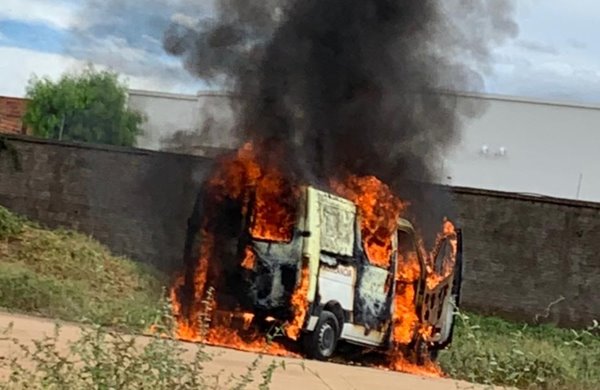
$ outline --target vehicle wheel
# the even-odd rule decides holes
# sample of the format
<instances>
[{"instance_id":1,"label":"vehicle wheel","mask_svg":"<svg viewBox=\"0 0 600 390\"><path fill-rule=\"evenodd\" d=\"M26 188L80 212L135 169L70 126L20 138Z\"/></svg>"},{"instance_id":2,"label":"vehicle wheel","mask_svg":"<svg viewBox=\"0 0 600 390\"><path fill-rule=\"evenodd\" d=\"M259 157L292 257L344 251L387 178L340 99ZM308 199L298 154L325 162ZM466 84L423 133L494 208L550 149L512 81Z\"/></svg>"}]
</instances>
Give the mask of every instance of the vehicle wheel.
<instances>
[{"instance_id":1,"label":"vehicle wheel","mask_svg":"<svg viewBox=\"0 0 600 390\"><path fill-rule=\"evenodd\" d=\"M429 356L430 351L428 349L427 343L420 337L419 337L416 342L414 351L415 357L414 355L414 360L417 365L423 365L426 363Z\"/></svg>"},{"instance_id":2,"label":"vehicle wheel","mask_svg":"<svg viewBox=\"0 0 600 390\"><path fill-rule=\"evenodd\" d=\"M314 331L304 336L304 349L307 355L311 358L321 360L325 360L331 357L335 351L339 336L339 329L340 329L338 321L334 314L328 311L324 310L320 316Z\"/></svg>"}]
</instances>

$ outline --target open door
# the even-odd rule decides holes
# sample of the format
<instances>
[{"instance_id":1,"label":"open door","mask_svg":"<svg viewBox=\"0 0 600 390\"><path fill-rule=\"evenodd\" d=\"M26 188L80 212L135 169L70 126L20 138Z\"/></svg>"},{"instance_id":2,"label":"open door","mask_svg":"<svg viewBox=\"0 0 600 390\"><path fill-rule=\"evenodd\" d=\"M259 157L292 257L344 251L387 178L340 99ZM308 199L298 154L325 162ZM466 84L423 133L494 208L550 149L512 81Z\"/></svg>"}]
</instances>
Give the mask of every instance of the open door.
<instances>
[{"instance_id":1,"label":"open door","mask_svg":"<svg viewBox=\"0 0 600 390\"><path fill-rule=\"evenodd\" d=\"M431 356L436 357L437 351L446 347L451 343L454 328L455 316L456 311L460 303L460 295L462 283L463 267L462 244L462 230L456 229L456 242L457 248L456 259L453 268L453 272L439 285L432 291L428 291L430 305L434 304L436 298L440 301L436 304L439 308L439 313L435 322L431 322L434 326L434 334L437 333L432 348L434 352ZM447 253L441 250L436 258L436 262L438 261L443 262Z\"/></svg>"},{"instance_id":2,"label":"open door","mask_svg":"<svg viewBox=\"0 0 600 390\"><path fill-rule=\"evenodd\" d=\"M397 241L396 237L392 237L392 248L387 267L375 265L375 262L368 258L360 233L360 224L357 219L356 227L358 242L355 256L359 259L359 271L356 287L356 295L354 311L355 319L355 323L364 326L367 331L374 330L385 332L390 324L391 307L391 303L394 293L394 268L396 264L397 256Z\"/></svg>"},{"instance_id":3,"label":"open door","mask_svg":"<svg viewBox=\"0 0 600 390\"><path fill-rule=\"evenodd\" d=\"M413 342L417 333L418 312L417 307L425 275L423 259L418 252L413 231L399 229L397 236L397 256L394 280L394 300L392 305L394 312L393 318L394 324L392 338L395 343L400 344L408 345Z\"/></svg>"}]
</instances>

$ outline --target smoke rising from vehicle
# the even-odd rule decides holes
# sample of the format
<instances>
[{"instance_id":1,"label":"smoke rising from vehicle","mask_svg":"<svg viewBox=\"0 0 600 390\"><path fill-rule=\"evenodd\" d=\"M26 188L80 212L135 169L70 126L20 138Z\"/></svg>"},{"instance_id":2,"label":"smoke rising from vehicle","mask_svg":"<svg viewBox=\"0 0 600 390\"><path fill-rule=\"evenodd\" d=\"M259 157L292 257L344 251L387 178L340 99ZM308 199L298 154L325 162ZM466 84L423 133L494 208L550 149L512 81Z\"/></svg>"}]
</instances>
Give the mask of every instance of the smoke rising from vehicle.
<instances>
[{"instance_id":1,"label":"smoke rising from vehicle","mask_svg":"<svg viewBox=\"0 0 600 390\"><path fill-rule=\"evenodd\" d=\"M224 0L216 3L213 17L200 20L187 19L173 22L164 34L163 43L167 52L181 57L187 69L203 79L225 85L242 97L236 112L241 138L283 148L285 159L274 162L306 181L318 183L350 174L376 176L391 186L399 196L410 201L417 220L425 235L431 237L428 226L438 228L442 216L451 213L441 191L432 192L429 187L417 183L438 182L444 154L458 141L464 117L455 96L439 91L480 91L484 89L483 75L491 71L492 49L517 34L518 28L512 20L514 5L511 1L487 0L472 2L461 0Z\"/></svg>"}]
</instances>

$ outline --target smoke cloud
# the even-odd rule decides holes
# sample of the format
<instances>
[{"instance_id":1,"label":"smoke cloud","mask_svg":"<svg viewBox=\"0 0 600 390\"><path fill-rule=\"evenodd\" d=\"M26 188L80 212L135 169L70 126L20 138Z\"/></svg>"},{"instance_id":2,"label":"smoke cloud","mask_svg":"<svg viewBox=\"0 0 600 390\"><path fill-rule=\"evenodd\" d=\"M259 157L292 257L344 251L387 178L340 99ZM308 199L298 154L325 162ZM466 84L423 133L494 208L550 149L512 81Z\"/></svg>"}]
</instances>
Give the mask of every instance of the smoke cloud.
<instances>
[{"instance_id":1,"label":"smoke cloud","mask_svg":"<svg viewBox=\"0 0 600 390\"><path fill-rule=\"evenodd\" d=\"M237 108L237 121L242 137L260 144L276 144L285 150L286 161L275 161L307 181L318 183L348 174L374 175L386 182L400 195L413 203L413 211L426 234L428 225L439 226L443 214L448 214L447 201L419 183L437 182L444 153L458 141L464 114L459 108L456 97L443 91L479 91L484 89L483 76L491 70L490 61L493 49L519 32L512 19L513 5L511 1L493 0L469 1L459 0L224 0L215 3L213 17L196 20L189 18L172 21L163 38L164 48L170 53L181 57L187 69L200 78L223 85L242 97Z\"/></svg>"}]
</instances>

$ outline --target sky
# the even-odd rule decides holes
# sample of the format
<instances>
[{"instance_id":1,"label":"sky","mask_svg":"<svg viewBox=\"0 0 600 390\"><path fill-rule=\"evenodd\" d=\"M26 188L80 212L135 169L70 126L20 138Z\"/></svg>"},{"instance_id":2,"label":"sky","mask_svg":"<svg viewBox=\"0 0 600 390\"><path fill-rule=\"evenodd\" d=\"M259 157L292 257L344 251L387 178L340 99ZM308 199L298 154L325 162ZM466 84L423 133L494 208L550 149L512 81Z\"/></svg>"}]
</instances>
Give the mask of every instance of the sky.
<instances>
[{"instance_id":1,"label":"sky","mask_svg":"<svg viewBox=\"0 0 600 390\"><path fill-rule=\"evenodd\" d=\"M194 94L199 90L214 89L219 86L209 85L188 74L183 68L179 59L167 55L162 48L161 39L163 31L174 20L182 23L211 13L210 0L0 0L0 95L25 96L27 83L32 76L58 78L63 72L77 70L90 63L101 69L111 69L123 74L130 88ZM515 20L519 27L519 36L494 50L492 56L492 71L485 76L485 88L482 92L542 99L588 103L600 103L600 23L600 3L596 0L517 0Z\"/></svg>"}]
</instances>

